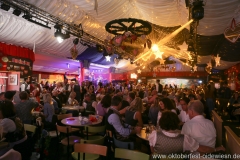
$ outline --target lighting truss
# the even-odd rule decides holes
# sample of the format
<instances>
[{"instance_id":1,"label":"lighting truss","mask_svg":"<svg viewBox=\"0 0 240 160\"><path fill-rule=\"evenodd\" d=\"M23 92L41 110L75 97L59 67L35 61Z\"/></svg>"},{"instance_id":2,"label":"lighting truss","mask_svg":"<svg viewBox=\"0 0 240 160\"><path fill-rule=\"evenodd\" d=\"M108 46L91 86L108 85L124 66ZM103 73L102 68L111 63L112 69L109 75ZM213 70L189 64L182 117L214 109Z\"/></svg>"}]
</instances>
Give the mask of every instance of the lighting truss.
<instances>
[{"instance_id":1,"label":"lighting truss","mask_svg":"<svg viewBox=\"0 0 240 160\"><path fill-rule=\"evenodd\" d=\"M103 46L109 45L104 42L104 41L93 36L83 31L82 25L80 24L72 24L68 23L53 15L39 8L24 1L20 0L7 0L9 1L4 0L0 0L1 4L5 4L15 9L17 9L27 14L25 14L25 15L29 14L31 18L27 19L29 21L47 28L51 28L47 25L49 24L53 24L52 25L58 24L63 26L63 30L67 31L70 34L79 38L84 42L85 42L92 45L90 46L93 46L93 44L99 44ZM117 48L115 48L115 53L121 55L126 55L130 58L134 58L134 55L131 54L127 52L121 50Z\"/></svg>"}]
</instances>

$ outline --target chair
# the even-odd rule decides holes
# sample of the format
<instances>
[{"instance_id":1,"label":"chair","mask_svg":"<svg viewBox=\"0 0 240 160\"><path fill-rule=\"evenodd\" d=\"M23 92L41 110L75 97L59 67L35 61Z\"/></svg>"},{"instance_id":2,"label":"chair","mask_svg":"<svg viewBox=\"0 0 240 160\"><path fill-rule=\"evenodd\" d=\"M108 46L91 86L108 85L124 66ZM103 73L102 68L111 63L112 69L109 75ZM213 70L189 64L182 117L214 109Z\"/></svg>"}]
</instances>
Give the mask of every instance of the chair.
<instances>
[{"instance_id":1,"label":"chair","mask_svg":"<svg viewBox=\"0 0 240 160\"><path fill-rule=\"evenodd\" d=\"M103 137L93 140L87 140L81 139L80 143L85 144L90 144L103 145L104 143L104 141L105 137ZM92 154L88 154L86 155L87 159L97 159L98 157L98 155ZM76 158L77 160L78 154L77 152L73 152L72 155L72 156L75 160Z\"/></svg>"},{"instance_id":2,"label":"chair","mask_svg":"<svg viewBox=\"0 0 240 160\"><path fill-rule=\"evenodd\" d=\"M94 144L86 144L76 143L74 146L74 152L72 153L72 157L76 160L80 160L80 156L83 160L88 160L92 159L91 160L99 158L99 155L106 156L107 154L107 148L108 147ZM82 153L84 154L79 154Z\"/></svg>"},{"instance_id":3,"label":"chair","mask_svg":"<svg viewBox=\"0 0 240 160\"><path fill-rule=\"evenodd\" d=\"M98 133L104 133L106 128L105 124L104 126L86 126L85 128L87 141L89 139L89 135L94 135ZM98 137L98 138L103 136L95 136L93 137ZM90 139L94 138L92 137L94 136L90 136Z\"/></svg>"},{"instance_id":4,"label":"chair","mask_svg":"<svg viewBox=\"0 0 240 160\"><path fill-rule=\"evenodd\" d=\"M115 158L129 159L134 160L149 160L150 156L147 154L141 152L129 150L120 148L116 148L115 151Z\"/></svg>"},{"instance_id":5,"label":"chair","mask_svg":"<svg viewBox=\"0 0 240 160\"><path fill-rule=\"evenodd\" d=\"M114 135L113 134L113 139L114 147L116 148L120 148L132 150L134 149L134 142L124 142L116 139Z\"/></svg>"},{"instance_id":6,"label":"chair","mask_svg":"<svg viewBox=\"0 0 240 160\"><path fill-rule=\"evenodd\" d=\"M121 148L133 150L134 148L134 142L124 142L116 139L111 130L106 130L107 140L107 144L108 142L107 146L113 151L115 147L116 148ZM114 145L114 148L113 147Z\"/></svg>"},{"instance_id":7,"label":"chair","mask_svg":"<svg viewBox=\"0 0 240 160\"><path fill-rule=\"evenodd\" d=\"M60 126L57 124L56 123L57 132L57 136L59 140L59 136L58 132L66 134L67 137L62 139L61 142L63 145L67 146L67 157L69 157L69 147L74 145L75 143L79 143L80 141L80 137L74 136L69 136L69 133L72 133L72 127L70 126Z\"/></svg>"},{"instance_id":8,"label":"chair","mask_svg":"<svg viewBox=\"0 0 240 160\"><path fill-rule=\"evenodd\" d=\"M228 154L235 155L233 154L238 155L240 154L240 140L239 138L233 131L229 126L224 126L225 130L226 130L225 134L226 140L226 153Z\"/></svg>"},{"instance_id":9,"label":"chair","mask_svg":"<svg viewBox=\"0 0 240 160\"><path fill-rule=\"evenodd\" d=\"M10 150L0 157L0 160L22 160L21 155L20 153L12 149L10 149Z\"/></svg>"},{"instance_id":10,"label":"chair","mask_svg":"<svg viewBox=\"0 0 240 160\"><path fill-rule=\"evenodd\" d=\"M212 112L213 118L213 122L216 129L216 135L217 133L216 142L216 146L218 146L222 145L223 134L223 130L222 125L223 121L219 115L213 110Z\"/></svg>"},{"instance_id":11,"label":"chair","mask_svg":"<svg viewBox=\"0 0 240 160\"><path fill-rule=\"evenodd\" d=\"M27 133L27 141L29 148L28 148L29 153L28 153L30 157L31 155L34 150L34 144L35 144L37 140L36 137L34 137L36 130L36 126L28 124L24 124L24 128ZM29 150L30 147L31 150Z\"/></svg>"},{"instance_id":12,"label":"chair","mask_svg":"<svg viewBox=\"0 0 240 160\"><path fill-rule=\"evenodd\" d=\"M72 113L67 113L69 114L61 114L57 115L57 120L60 121L63 119L67 118L72 117Z\"/></svg>"},{"instance_id":13,"label":"chair","mask_svg":"<svg viewBox=\"0 0 240 160\"><path fill-rule=\"evenodd\" d=\"M24 124L24 127L25 131L31 132L33 136L35 134L36 130L36 126L28 124Z\"/></svg>"}]
</instances>

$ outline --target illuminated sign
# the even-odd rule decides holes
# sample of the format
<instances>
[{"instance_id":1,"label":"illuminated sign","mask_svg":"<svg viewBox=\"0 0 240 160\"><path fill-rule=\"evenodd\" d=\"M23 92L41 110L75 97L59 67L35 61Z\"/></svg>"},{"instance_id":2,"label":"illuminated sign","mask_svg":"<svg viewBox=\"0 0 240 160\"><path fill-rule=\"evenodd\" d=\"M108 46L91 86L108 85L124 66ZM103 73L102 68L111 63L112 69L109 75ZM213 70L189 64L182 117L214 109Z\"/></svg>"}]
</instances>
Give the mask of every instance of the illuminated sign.
<instances>
[{"instance_id":1,"label":"illuminated sign","mask_svg":"<svg viewBox=\"0 0 240 160\"><path fill-rule=\"evenodd\" d=\"M131 79L137 79L137 75L134 73L133 73L130 75Z\"/></svg>"}]
</instances>

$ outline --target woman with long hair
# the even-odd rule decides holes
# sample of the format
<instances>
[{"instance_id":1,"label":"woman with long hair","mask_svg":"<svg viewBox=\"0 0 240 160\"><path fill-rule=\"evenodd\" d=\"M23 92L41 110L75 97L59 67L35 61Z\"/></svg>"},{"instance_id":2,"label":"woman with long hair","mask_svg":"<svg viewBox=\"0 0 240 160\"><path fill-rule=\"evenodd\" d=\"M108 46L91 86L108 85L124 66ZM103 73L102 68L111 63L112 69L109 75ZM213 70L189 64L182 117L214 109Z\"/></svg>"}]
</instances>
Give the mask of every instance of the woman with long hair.
<instances>
[{"instance_id":1,"label":"woman with long hair","mask_svg":"<svg viewBox=\"0 0 240 160\"><path fill-rule=\"evenodd\" d=\"M125 114L125 122L130 125L133 126L138 126L142 127L143 125L142 117L142 113L143 103L141 98L137 97L133 100L133 101L129 107L127 107Z\"/></svg>"},{"instance_id":2,"label":"woman with long hair","mask_svg":"<svg viewBox=\"0 0 240 160\"><path fill-rule=\"evenodd\" d=\"M148 119L149 117L149 119L152 123L152 124L156 126L157 125L157 121L158 113L160 109L160 104L159 104L161 99L158 97L157 97L154 102L154 104L152 104L149 110Z\"/></svg>"},{"instance_id":3,"label":"woman with long hair","mask_svg":"<svg viewBox=\"0 0 240 160\"><path fill-rule=\"evenodd\" d=\"M169 98L164 98L162 99L161 99L159 103L160 107L160 109L158 113L158 116L157 121L158 123L160 118L161 118L163 110L164 111L168 111L166 110L171 111L177 114L175 105L173 103ZM159 126L159 124L156 125Z\"/></svg>"}]
</instances>

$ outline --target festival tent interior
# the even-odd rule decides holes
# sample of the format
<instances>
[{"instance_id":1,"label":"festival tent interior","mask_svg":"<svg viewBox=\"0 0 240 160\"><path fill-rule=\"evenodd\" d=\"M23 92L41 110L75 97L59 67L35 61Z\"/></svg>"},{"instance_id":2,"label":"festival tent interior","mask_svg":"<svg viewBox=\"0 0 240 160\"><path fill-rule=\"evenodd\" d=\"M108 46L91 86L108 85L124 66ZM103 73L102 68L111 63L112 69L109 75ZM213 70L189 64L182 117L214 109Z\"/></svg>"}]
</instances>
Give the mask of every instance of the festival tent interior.
<instances>
[{"instance_id":1,"label":"festival tent interior","mask_svg":"<svg viewBox=\"0 0 240 160\"><path fill-rule=\"evenodd\" d=\"M0 0L0 39L1 45L12 45L27 48L33 52L35 60L33 64L33 71L60 73L78 74L79 65L79 61L83 61L89 63L90 67L97 69L107 69L110 67L115 69L114 71L120 73L130 71L138 73L145 72L152 72L205 71L209 73L213 70L224 70L240 62L240 43L239 39L240 25L240 0L234 0L134 0L34 0ZM4 47L0 47L0 51L4 53Z\"/></svg>"}]
</instances>

